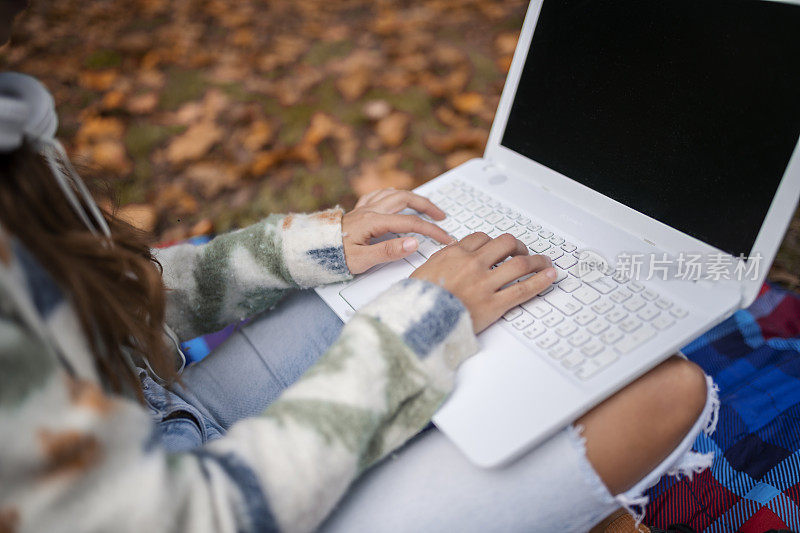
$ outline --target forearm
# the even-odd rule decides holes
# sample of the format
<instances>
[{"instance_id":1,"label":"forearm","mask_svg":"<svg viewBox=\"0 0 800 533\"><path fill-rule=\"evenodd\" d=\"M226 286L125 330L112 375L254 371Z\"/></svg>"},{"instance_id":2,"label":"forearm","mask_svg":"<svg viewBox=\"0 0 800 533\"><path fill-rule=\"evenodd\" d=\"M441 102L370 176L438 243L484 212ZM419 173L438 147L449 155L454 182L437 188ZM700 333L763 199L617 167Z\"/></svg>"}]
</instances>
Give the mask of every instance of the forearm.
<instances>
[{"instance_id":1,"label":"forearm","mask_svg":"<svg viewBox=\"0 0 800 533\"><path fill-rule=\"evenodd\" d=\"M278 524L285 530L306 531L314 529L325 517L359 474L423 428L451 389L454 372L459 363L475 351L476 343L468 313L458 301L444 290L424 282L409 280L395 286L359 313L347 324L338 340L309 371L258 418L244 421L232 427L228 437L211 445L218 450L240 449L260 474Z\"/></svg>"},{"instance_id":2,"label":"forearm","mask_svg":"<svg viewBox=\"0 0 800 533\"><path fill-rule=\"evenodd\" d=\"M336 209L309 215L274 215L252 226L222 235L201 246L185 244L154 251L162 266L164 282L167 289L166 321L182 339L221 329L227 325L275 306L288 290L315 286L348 279L350 275L344 256L341 227L341 210Z\"/></svg>"}]
</instances>

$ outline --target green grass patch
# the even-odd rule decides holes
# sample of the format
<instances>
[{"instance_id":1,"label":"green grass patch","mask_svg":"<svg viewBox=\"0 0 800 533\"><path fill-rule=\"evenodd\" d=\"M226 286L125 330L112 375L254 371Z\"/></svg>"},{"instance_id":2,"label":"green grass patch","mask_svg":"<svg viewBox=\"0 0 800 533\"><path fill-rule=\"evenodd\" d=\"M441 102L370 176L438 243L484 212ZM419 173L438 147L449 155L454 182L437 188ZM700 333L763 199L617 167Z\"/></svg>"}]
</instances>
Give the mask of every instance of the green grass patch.
<instances>
[{"instance_id":1,"label":"green grass patch","mask_svg":"<svg viewBox=\"0 0 800 533\"><path fill-rule=\"evenodd\" d=\"M176 125L164 126L143 122L131 124L126 133L125 142L126 148L134 163L133 172L133 177L136 183L145 183L151 178L152 174L150 155L153 149L168 138L181 133L185 130L185 126Z\"/></svg>"},{"instance_id":2,"label":"green grass patch","mask_svg":"<svg viewBox=\"0 0 800 533\"><path fill-rule=\"evenodd\" d=\"M410 88L400 92L393 92L380 88L369 90L364 100L379 99L387 101L392 107L401 111L406 112L415 117L425 117L433 114L432 98L424 89L418 88Z\"/></svg>"},{"instance_id":3,"label":"green grass patch","mask_svg":"<svg viewBox=\"0 0 800 533\"><path fill-rule=\"evenodd\" d=\"M110 49L101 49L93 52L85 59L84 64L87 68L94 69L98 69L115 68L120 66L122 62L122 56L117 51Z\"/></svg>"},{"instance_id":4,"label":"green grass patch","mask_svg":"<svg viewBox=\"0 0 800 533\"><path fill-rule=\"evenodd\" d=\"M489 57L481 53L472 51L468 53L470 61L473 67L473 74L468 85L468 90L478 92L486 92L490 84L494 82L498 79L498 72L494 61Z\"/></svg>"},{"instance_id":5,"label":"green grass patch","mask_svg":"<svg viewBox=\"0 0 800 533\"><path fill-rule=\"evenodd\" d=\"M345 123L355 127L359 127L367 123L367 119L362 112L362 102L360 99L353 102L349 102L344 99L336 87L335 82L332 78L327 78L317 85L312 94L318 108L331 113Z\"/></svg>"},{"instance_id":6,"label":"green grass patch","mask_svg":"<svg viewBox=\"0 0 800 533\"><path fill-rule=\"evenodd\" d=\"M159 105L161 109L174 111L185 103L199 99L205 91L207 84L201 71L191 70L172 70L167 73L167 78L166 83L161 95Z\"/></svg>"},{"instance_id":7,"label":"green grass patch","mask_svg":"<svg viewBox=\"0 0 800 533\"><path fill-rule=\"evenodd\" d=\"M332 59L348 55L353 50L353 44L348 40L343 40L332 42L318 42L314 43L305 55L303 61L312 66L320 66Z\"/></svg>"},{"instance_id":8,"label":"green grass patch","mask_svg":"<svg viewBox=\"0 0 800 533\"><path fill-rule=\"evenodd\" d=\"M301 139L310 122L312 115L318 110L317 106L305 104L296 104L296 105L280 108L276 115L282 122L282 126L279 132L278 137L279 141L288 146L296 145Z\"/></svg>"}]
</instances>

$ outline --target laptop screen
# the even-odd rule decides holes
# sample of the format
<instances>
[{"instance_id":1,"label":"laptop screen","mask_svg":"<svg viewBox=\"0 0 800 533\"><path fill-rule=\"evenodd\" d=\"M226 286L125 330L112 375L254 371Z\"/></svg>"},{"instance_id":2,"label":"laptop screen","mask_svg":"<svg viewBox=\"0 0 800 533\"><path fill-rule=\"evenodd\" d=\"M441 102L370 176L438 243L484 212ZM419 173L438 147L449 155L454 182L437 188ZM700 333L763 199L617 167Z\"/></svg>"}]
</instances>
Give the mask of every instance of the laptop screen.
<instances>
[{"instance_id":1,"label":"laptop screen","mask_svg":"<svg viewBox=\"0 0 800 533\"><path fill-rule=\"evenodd\" d=\"M800 6L759 0L544 0L501 144L617 201L728 253L749 255L800 134Z\"/></svg>"}]
</instances>

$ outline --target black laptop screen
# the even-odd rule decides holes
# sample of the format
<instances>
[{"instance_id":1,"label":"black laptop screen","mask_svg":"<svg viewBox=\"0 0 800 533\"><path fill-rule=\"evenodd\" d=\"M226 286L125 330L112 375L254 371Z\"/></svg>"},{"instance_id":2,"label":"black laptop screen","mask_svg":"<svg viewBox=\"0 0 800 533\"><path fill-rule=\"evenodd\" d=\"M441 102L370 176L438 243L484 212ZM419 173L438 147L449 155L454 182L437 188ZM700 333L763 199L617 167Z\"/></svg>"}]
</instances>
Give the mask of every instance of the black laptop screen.
<instances>
[{"instance_id":1,"label":"black laptop screen","mask_svg":"<svg viewBox=\"0 0 800 533\"><path fill-rule=\"evenodd\" d=\"M653 218L734 255L749 254L800 134L800 6L761 0L546 0L543 4L502 140L502 145Z\"/></svg>"}]
</instances>

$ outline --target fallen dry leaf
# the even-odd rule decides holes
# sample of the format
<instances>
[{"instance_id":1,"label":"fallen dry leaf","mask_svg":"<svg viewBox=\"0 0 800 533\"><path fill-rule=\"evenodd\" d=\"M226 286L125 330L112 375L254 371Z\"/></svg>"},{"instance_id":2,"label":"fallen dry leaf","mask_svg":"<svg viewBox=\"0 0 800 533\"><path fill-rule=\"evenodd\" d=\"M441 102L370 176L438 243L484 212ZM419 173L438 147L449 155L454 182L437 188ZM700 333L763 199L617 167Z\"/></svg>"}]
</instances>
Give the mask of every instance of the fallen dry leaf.
<instances>
[{"instance_id":1,"label":"fallen dry leaf","mask_svg":"<svg viewBox=\"0 0 800 533\"><path fill-rule=\"evenodd\" d=\"M240 173L233 165L210 162L201 162L190 166L186 169L185 174L188 179L199 187L204 196L208 198L212 198L226 188L235 186L239 181Z\"/></svg>"},{"instance_id":2,"label":"fallen dry leaf","mask_svg":"<svg viewBox=\"0 0 800 533\"><path fill-rule=\"evenodd\" d=\"M513 31L515 32L505 32L498 35L495 40L495 47L498 53L502 55L512 55L516 48L519 35L519 32Z\"/></svg>"},{"instance_id":3,"label":"fallen dry leaf","mask_svg":"<svg viewBox=\"0 0 800 533\"><path fill-rule=\"evenodd\" d=\"M79 74L79 84L86 89L97 91L105 91L111 88L119 75L118 70L106 70L102 71L84 71Z\"/></svg>"},{"instance_id":4,"label":"fallen dry leaf","mask_svg":"<svg viewBox=\"0 0 800 533\"><path fill-rule=\"evenodd\" d=\"M386 147L395 147L400 145L406 137L410 120L408 116L404 113L398 112L394 112L378 121L376 125L376 133Z\"/></svg>"},{"instance_id":5,"label":"fallen dry leaf","mask_svg":"<svg viewBox=\"0 0 800 533\"><path fill-rule=\"evenodd\" d=\"M88 152L94 164L105 170L109 170L119 175L123 175L127 174L131 171L132 165L127 156L127 152L123 143L117 140L107 139L94 144Z\"/></svg>"},{"instance_id":6,"label":"fallen dry leaf","mask_svg":"<svg viewBox=\"0 0 800 533\"><path fill-rule=\"evenodd\" d=\"M222 138L223 134L222 130L217 126L215 122L208 120L204 120L190 126L185 132L172 140L168 146L166 154L169 161L173 164L179 164L187 161L196 160L203 156Z\"/></svg>"},{"instance_id":7,"label":"fallen dry leaf","mask_svg":"<svg viewBox=\"0 0 800 533\"><path fill-rule=\"evenodd\" d=\"M457 111L467 114L474 114L483 109L484 101L483 96L474 92L466 93L459 94L453 98L453 105Z\"/></svg>"},{"instance_id":8,"label":"fallen dry leaf","mask_svg":"<svg viewBox=\"0 0 800 533\"><path fill-rule=\"evenodd\" d=\"M158 95L154 92L151 92L133 96L129 98L126 105L126 109L133 114L138 114L142 115L151 113L155 110L158 103Z\"/></svg>"},{"instance_id":9,"label":"fallen dry leaf","mask_svg":"<svg viewBox=\"0 0 800 533\"><path fill-rule=\"evenodd\" d=\"M150 232L154 230L157 220L157 213L153 206L146 204L130 204L120 207L116 215L131 225L143 231Z\"/></svg>"},{"instance_id":10,"label":"fallen dry leaf","mask_svg":"<svg viewBox=\"0 0 800 533\"><path fill-rule=\"evenodd\" d=\"M346 100L351 101L358 99L365 93L369 86L370 82L370 73L365 69L356 69L343 75L336 80L336 86L339 91Z\"/></svg>"},{"instance_id":11,"label":"fallen dry leaf","mask_svg":"<svg viewBox=\"0 0 800 533\"><path fill-rule=\"evenodd\" d=\"M274 131L270 123L262 119L254 121L245 134L242 143L247 149L254 152L257 151L266 145L273 139Z\"/></svg>"},{"instance_id":12,"label":"fallen dry leaf","mask_svg":"<svg viewBox=\"0 0 800 533\"><path fill-rule=\"evenodd\" d=\"M189 234L190 236L195 237L193 236L209 235L214 233L214 225L212 220L208 218L203 218L191 227Z\"/></svg>"}]
</instances>

